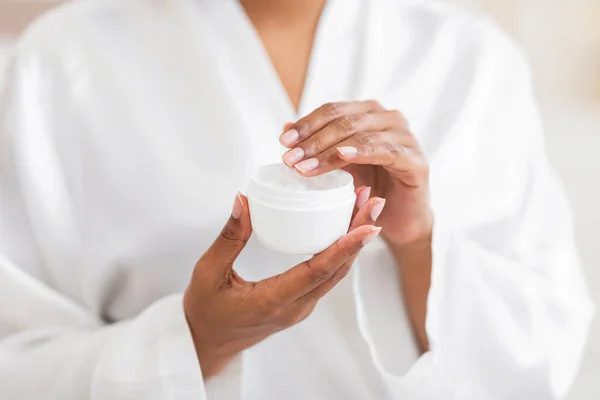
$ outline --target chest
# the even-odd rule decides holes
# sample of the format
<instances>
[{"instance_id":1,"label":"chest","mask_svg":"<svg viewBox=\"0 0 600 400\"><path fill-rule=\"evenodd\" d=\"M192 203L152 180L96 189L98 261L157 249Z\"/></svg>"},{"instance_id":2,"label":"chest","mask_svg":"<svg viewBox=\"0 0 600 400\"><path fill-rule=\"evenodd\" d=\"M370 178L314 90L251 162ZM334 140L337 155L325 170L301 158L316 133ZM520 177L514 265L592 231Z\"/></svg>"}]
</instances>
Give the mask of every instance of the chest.
<instances>
[{"instance_id":1,"label":"chest","mask_svg":"<svg viewBox=\"0 0 600 400\"><path fill-rule=\"evenodd\" d=\"M307 72L309 68L311 55L314 45L315 34L318 26L318 13L297 20L293 18L283 18L275 23L270 22L263 14L254 15L251 7L247 12L271 64L281 82L291 104L295 110L299 107L304 89Z\"/></svg>"},{"instance_id":2,"label":"chest","mask_svg":"<svg viewBox=\"0 0 600 400\"><path fill-rule=\"evenodd\" d=\"M186 25L177 19L169 19L164 26L154 23L151 32L139 26L112 32L103 31L97 40L76 51L79 56L68 63L69 85L73 106L69 120L70 128L59 134L58 145L73 205L74 220L82 237L81 256L84 260L84 277L90 290L83 295L92 308L100 308L116 319L133 315L164 294L183 290L197 259L213 241L229 215L235 192L244 190L250 174L259 165L278 162L284 150L277 141L283 124L298 117L287 94L289 88L279 76L277 57L268 57L278 48L269 43L263 44L239 13L230 13L220 19L220 9L206 9L210 29L200 32L203 23ZM362 98L361 81L361 29L351 30L351 36L343 29L325 32L316 40L298 112L304 114L327 102ZM257 279L295 264L297 260L282 259L253 242L240 260L247 279ZM388 88L377 97L387 106L403 110L417 129L424 124L423 100L414 101L414 93ZM390 74L371 74L371 78L384 78ZM294 70L295 80L302 76Z\"/></svg>"}]
</instances>

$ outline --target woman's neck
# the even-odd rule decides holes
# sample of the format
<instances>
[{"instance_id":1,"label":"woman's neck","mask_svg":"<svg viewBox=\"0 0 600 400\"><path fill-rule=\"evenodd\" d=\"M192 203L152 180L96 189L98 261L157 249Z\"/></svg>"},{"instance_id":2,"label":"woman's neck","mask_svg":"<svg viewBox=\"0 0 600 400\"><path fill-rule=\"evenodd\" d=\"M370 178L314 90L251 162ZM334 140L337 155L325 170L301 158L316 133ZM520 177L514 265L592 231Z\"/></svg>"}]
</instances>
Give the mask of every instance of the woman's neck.
<instances>
[{"instance_id":1,"label":"woman's neck","mask_svg":"<svg viewBox=\"0 0 600 400\"><path fill-rule=\"evenodd\" d=\"M318 19L327 0L239 0L248 15L255 25L260 24L278 25L283 24L312 23Z\"/></svg>"},{"instance_id":2,"label":"woman's neck","mask_svg":"<svg viewBox=\"0 0 600 400\"><path fill-rule=\"evenodd\" d=\"M260 37L266 51L294 108L298 109L302 95L316 30L326 0L240 0L241 4Z\"/></svg>"}]
</instances>

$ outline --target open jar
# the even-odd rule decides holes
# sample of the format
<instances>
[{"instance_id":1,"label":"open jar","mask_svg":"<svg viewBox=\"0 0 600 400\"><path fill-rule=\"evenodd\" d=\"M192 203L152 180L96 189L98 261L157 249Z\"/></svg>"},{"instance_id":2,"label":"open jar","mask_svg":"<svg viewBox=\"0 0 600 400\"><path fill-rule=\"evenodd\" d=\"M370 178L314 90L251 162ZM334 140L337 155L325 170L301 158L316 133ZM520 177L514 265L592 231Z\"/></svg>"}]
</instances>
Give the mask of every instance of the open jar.
<instances>
[{"instance_id":1,"label":"open jar","mask_svg":"<svg viewBox=\"0 0 600 400\"><path fill-rule=\"evenodd\" d=\"M262 243L270 249L288 254L311 255L316 254L324 250L347 233L351 220L355 197L352 175L342 170L336 170L320 176L309 178L302 177L294 170L283 164L274 164L261 167L252 175L247 193L251 218L254 232Z\"/></svg>"}]
</instances>

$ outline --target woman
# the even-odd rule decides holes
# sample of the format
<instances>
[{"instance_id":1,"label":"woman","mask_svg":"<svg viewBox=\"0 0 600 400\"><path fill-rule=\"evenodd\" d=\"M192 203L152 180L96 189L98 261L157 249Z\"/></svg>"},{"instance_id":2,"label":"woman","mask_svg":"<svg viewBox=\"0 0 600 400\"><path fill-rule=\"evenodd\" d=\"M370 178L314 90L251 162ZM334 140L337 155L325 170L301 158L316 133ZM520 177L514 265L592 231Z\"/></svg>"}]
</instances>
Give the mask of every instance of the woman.
<instances>
[{"instance_id":1,"label":"woman","mask_svg":"<svg viewBox=\"0 0 600 400\"><path fill-rule=\"evenodd\" d=\"M525 63L508 40L485 21L429 3L385 0L226 1L204 0L81 0L54 11L33 25L18 44L2 104L2 208L0 275L0 398L105 399L553 399L561 397L574 379L592 312L575 255L567 203L544 155L541 132ZM357 180L357 211L348 235L311 260L272 253L252 238L247 200L236 192L244 189L249 175L258 165L283 161L306 177L345 167Z\"/></svg>"}]
</instances>

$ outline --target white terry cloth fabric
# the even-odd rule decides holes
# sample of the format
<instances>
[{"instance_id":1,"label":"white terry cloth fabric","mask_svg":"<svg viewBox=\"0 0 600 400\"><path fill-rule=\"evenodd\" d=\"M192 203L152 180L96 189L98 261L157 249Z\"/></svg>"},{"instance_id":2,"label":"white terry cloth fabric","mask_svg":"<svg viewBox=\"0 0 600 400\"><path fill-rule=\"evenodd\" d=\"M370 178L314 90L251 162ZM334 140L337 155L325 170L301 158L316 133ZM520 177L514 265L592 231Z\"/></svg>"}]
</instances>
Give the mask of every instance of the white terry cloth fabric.
<instances>
[{"instance_id":1,"label":"white terry cloth fabric","mask_svg":"<svg viewBox=\"0 0 600 400\"><path fill-rule=\"evenodd\" d=\"M295 113L258 38L238 3L231 0L80 0L57 9L34 24L17 46L1 101L0 244L0 399L242 399L246 400L325 399L543 400L560 398L572 381L580 358L592 312L574 249L568 206L556 178L547 165L527 68L518 50L486 20L427 2L380 0L329 0L320 22L306 86L299 111ZM350 276L322 301L310 318L248 350L221 375L204 383L180 302L195 262L226 222L236 190L242 190L255 166L279 161L284 149L277 143L282 125L329 101L373 98L406 114L430 161L432 202L436 216L433 275L426 322L432 350L420 357L411 335L393 259L380 240L364 251ZM301 260L269 252L253 239L235 267L246 279L259 279L287 269Z\"/></svg>"}]
</instances>

